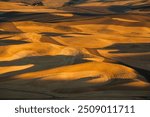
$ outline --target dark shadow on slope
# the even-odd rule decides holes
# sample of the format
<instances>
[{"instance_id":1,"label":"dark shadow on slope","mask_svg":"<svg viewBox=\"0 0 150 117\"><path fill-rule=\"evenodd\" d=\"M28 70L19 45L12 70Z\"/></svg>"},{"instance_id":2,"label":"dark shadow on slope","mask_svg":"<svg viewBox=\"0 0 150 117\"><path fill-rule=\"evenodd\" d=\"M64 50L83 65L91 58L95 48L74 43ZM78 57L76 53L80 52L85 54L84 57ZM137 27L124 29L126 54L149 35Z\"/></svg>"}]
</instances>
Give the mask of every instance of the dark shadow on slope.
<instances>
[{"instance_id":1,"label":"dark shadow on slope","mask_svg":"<svg viewBox=\"0 0 150 117\"><path fill-rule=\"evenodd\" d=\"M68 6L70 6L80 4L87 2L89 0L70 0L70 1L64 4L63 7Z\"/></svg>"},{"instance_id":2,"label":"dark shadow on slope","mask_svg":"<svg viewBox=\"0 0 150 117\"><path fill-rule=\"evenodd\" d=\"M28 12L30 13L26 12L6 12L8 13L1 14L0 22L8 22L23 21L31 21L45 23L52 23L67 22L82 21L87 20L85 19L90 19L94 17L95 19L95 16L104 16L104 14L97 14L85 13L81 13L81 14L76 12L72 13L75 15L71 17L69 17L59 16L48 13L32 13Z\"/></svg>"},{"instance_id":3,"label":"dark shadow on slope","mask_svg":"<svg viewBox=\"0 0 150 117\"><path fill-rule=\"evenodd\" d=\"M150 10L150 5L146 4L144 5L140 5L134 6L133 5L132 10Z\"/></svg>"},{"instance_id":4,"label":"dark shadow on slope","mask_svg":"<svg viewBox=\"0 0 150 117\"><path fill-rule=\"evenodd\" d=\"M89 35L91 34L83 33L61 33L63 34L59 33L53 33L49 32L45 32L43 33L39 33L42 34L42 37L40 38L40 42L49 43L56 44L57 45L66 46L64 44L59 42L51 37L56 36L57 36L66 37L64 38L69 37L74 37L67 34L75 34L83 36L84 35Z\"/></svg>"},{"instance_id":5,"label":"dark shadow on slope","mask_svg":"<svg viewBox=\"0 0 150 117\"><path fill-rule=\"evenodd\" d=\"M117 43L115 44L114 44L110 46L109 46L102 49L114 50L118 50L117 51L113 51L109 53L137 53L150 52L150 43Z\"/></svg>"},{"instance_id":6,"label":"dark shadow on slope","mask_svg":"<svg viewBox=\"0 0 150 117\"><path fill-rule=\"evenodd\" d=\"M149 83L150 83L150 70L147 70L136 67L134 67L131 65L126 64L122 63L121 64L129 67L132 68L137 71L140 75L144 76Z\"/></svg>"},{"instance_id":7,"label":"dark shadow on slope","mask_svg":"<svg viewBox=\"0 0 150 117\"><path fill-rule=\"evenodd\" d=\"M15 32L11 31L13 32L7 31L0 31L0 35L7 34L11 34L9 35L14 34L19 34L21 32Z\"/></svg>"},{"instance_id":8,"label":"dark shadow on slope","mask_svg":"<svg viewBox=\"0 0 150 117\"><path fill-rule=\"evenodd\" d=\"M150 86L146 86L142 88L143 87L130 86L124 85L126 84L136 82L134 79L126 79L122 80L118 79L110 80L110 82L102 83L98 83L92 84L94 83L89 83L87 82L93 79L95 79L98 77L79 77L79 79L75 80L56 80L54 79L50 80L41 78L27 79L16 79L16 80L12 82L10 81L4 83L4 85L2 81L0 84L0 99L51 99L55 100L62 99L108 99L150 99L149 91L150 87ZM92 94L97 93L96 96ZM87 93L90 95L85 95ZM74 94L74 96L71 95Z\"/></svg>"},{"instance_id":9,"label":"dark shadow on slope","mask_svg":"<svg viewBox=\"0 0 150 117\"><path fill-rule=\"evenodd\" d=\"M149 83L150 81L150 70L148 66L150 65L150 53L149 55L150 49L150 44L148 43L116 43L118 44L114 44L110 46L103 48L96 48L100 50L101 50L105 49L103 50L110 50L110 52L109 53L113 55L114 54L122 54L122 55L122 56L118 57L107 58L103 56L104 58L116 61L116 63L124 65L134 69L140 74L146 78ZM125 53L139 53L139 54L141 53L141 55L139 55L123 56L124 55L123 54L127 54ZM114 50L116 51L113 51ZM142 54L143 53L143 56ZM139 63L136 63L137 62Z\"/></svg>"},{"instance_id":10,"label":"dark shadow on slope","mask_svg":"<svg viewBox=\"0 0 150 117\"><path fill-rule=\"evenodd\" d=\"M146 55L148 56L144 55L144 56L136 56L122 57L112 58L116 60L116 62L115 63L123 65L131 68L138 72L140 75L144 76L144 77L150 84L150 68L149 70L147 69L142 69L142 68L137 66L136 64L139 64L139 61L138 63L132 62L134 63L128 63L128 60L132 59L134 62L134 59L138 59L136 58L138 57L140 61L141 58L145 58L149 59L150 58L150 55ZM144 65L148 65L148 61L147 59L147 64ZM149 58L147 57L149 56ZM123 60L125 61L122 61Z\"/></svg>"},{"instance_id":11,"label":"dark shadow on slope","mask_svg":"<svg viewBox=\"0 0 150 117\"><path fill-rule=\"evenodd\" d=\"M88 60L84 60L80 55L78 56L72 56L62 55L50 56L46 55L48 56L36 56L28 57L20 59L9 61L1 61L0 64L1 67L12 66L17 66L33 64L33 67L28 68L23 70L10 72L6 73L0 75L0 81L1 81L5 80L4 81L9 79L9 77L10 77L21 74L26 73L34 72L43 70L50 69L54 68L68 65L77 64L81 63L88 62Z\"/></svg>"},{"instance_id":12,"label":"dark shadow on slope","mask_svg":"<svg viewBox=\"0 0 150 117\"><path fill-rule=\"evenodd\" d=\"M48 36L41 35L43 36L40 38L40 42L49 43L58 45L65 46L63 44L59 42Z\"/></svg>"},{"instance_id":13,"label":"dark shadow on slope","mask_svg":"<svg viewBox=\"0 0 150 117\"><path fill-rule=\"evenodd\" d=\"M6 39L4 40L0 39L0 46L4 46L11 45L24 44L29 42L17 40L12 40Z\"/></svg>"},{"instance_id":14,"label":"dark shadow on slope","mask_svg":"<svg viewBox=\"0 0 150 117\"><path fill-rule=\"evenodd\" d=\"M141 10L150 9L150 5L140 5L134 6L130 5L126 6L120 5L113 5L108 8L108 9L113 12L118 13L125 13L129 11L136 10Z\"/></svg>"},{"instance_id":15,"label":"dark shadow on slope","mask_svg":"<svg viewBox=\"0 0 150 117\"><path fill-rule=\"evenodd\" d=\"M30 21L41 22L45 23L43 22L47 23L46 22L48 23L50 21L54 21L56 20L65 18L66 17L54 15L49 13L39 13L41 12L37 13L25 12L6 12L8 13L4 13L0 15L0 22L7 22L22 21Z\"/></svg>"},{"instance_id":16,"label":"dark shadow on slope","mask_svg":"<svg viewBox=\"0 0 150 117\"><path fill-rule=\"evenodd\" d=\"M62 33L48 32L43 32L39 34L42 34L44 36L64 36L64 34Z\"/></svg>"},{"instance_id":17,"label":"dark shadow on slope","mask_svg":"<svg viewBox=\"0 0 150 117\"><path fill-rule=\"evenodd\" d=\"M96 16L100 16L100 14L92 13L79 13L75 12L72 14L77 15L84 17L84 16L87 17L87 16L89 17L93 16L92 17ZM101 15L101 16L105 16L103 15L105 14ZM108 15L108 14L107 13L107 15Z\"/></svg>"},{"instance_id":18,"label":"dark shadow on slope","mask_svg":"<svg viewBox=\"0 0 150 117\"><path fill-rule=\"evenodd\" d=\"M148 22L146 18L146 20L143 19L143 17L148 17L142 15L140 20L140 15L138 14L125 14L127 15L121 14L117 15L117 14L99 14L83 13L74 12L73 14L75 14L74 16L70 17L58 16L47 13L30 13L12 12L8 12L6 13L1 15L1 22L8 22L25 21L31 21L43 23L66 23L72 22L71 23L76 23L82 24L80 23L89 24L104 24L109 25L114 24L112 25L129 26L137 27L141 26L148 27L150 26L150 24L143 22L143 20L147 22ZM122 22L116 20L112 20L113 17L128 17L130 18L134 17L139 21L141 20L141 22Z\"/></svg>"},{"instance_id":19,"label":"dark shadow on slope","mask_svg":"<svg viewBox=\"0 0 150 117\"><path fill-rule=\"evenodd\" d=\"M113 5L108 8L108 9L113 12L118 13L125 13L133 9L131 9L131 6L125 6L117 5Z\"/></svg>"},{"instance_id":20,"label":"dark shadow on slope","mask_svg":"<svg viewBox=\"0 0 150 117\"><path fill-rule=\"evenodd\" d=\"M68 36L68 34L72 34L83 35L92 35L87 33L82 33L78 32L75 30L71 31L73 30L70 28L70 32L69 33L69 29L68 32L64 33L60 33L50 32L43 32L39 34L42 34L44 36L52 37L51 36L53 37L58 36L65 37L63 36ZM71 33L71 32L75 31L77 32L75 33ZM80 30L79 29L79 31L80 31Z\"/></svg>"}]
</instances>

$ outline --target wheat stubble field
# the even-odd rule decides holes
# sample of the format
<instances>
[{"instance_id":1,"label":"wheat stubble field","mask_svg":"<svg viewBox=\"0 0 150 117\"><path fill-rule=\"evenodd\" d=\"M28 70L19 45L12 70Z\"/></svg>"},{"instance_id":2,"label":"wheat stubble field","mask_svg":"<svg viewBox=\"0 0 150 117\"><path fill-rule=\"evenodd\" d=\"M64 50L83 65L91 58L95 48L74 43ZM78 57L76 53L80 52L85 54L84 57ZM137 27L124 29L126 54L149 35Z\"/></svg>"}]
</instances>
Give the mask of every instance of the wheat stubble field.
<instances>
[{"instance_id":1,"label":"wheat stubble field","mask_svg":"<svg viewBox=\"0 0 150 117\"><path fill-rule=\"evenodd\" d=\"M6 0L0 0L0 99L150 99L150 0L54 0Z\"/></svg>"}]
</instances>

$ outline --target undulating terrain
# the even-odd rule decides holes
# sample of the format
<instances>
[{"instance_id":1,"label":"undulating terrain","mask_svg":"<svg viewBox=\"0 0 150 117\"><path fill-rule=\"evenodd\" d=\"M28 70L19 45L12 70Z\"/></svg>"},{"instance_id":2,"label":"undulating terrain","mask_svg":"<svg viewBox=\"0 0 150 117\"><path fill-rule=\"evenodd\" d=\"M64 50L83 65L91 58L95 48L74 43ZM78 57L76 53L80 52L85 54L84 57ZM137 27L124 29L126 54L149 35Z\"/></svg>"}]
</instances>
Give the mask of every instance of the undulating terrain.
<instances>
[{"instance_id":1,"label":"undulating terrain","mask_svg":"<svg viewBox=\"0 0 150 117\"><path fill-rule=\"evenodd\" d=\"M150 99L150 0L0 0L0 99Z\"/></svg>"}]
</instances>

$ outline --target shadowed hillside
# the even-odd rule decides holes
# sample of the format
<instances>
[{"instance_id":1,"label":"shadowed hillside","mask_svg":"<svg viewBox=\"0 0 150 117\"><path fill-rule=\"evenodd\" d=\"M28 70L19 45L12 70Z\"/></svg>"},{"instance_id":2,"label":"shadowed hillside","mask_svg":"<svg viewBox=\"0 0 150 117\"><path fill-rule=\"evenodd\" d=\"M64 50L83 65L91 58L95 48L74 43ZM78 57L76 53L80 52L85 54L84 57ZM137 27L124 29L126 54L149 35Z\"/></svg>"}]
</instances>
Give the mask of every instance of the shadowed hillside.
<instances>
[{"instance_id":1,"label":"shadowed hillside","mask_svg":"<svg viewBox=\"0 0 150 117\"><path fill-rule=\"evenodd\" d=\"M52 0L0 0L0 99L150 99L150 19L150 7L149 0L55 0L55 2Z\"/></svg>"}]
</instances>

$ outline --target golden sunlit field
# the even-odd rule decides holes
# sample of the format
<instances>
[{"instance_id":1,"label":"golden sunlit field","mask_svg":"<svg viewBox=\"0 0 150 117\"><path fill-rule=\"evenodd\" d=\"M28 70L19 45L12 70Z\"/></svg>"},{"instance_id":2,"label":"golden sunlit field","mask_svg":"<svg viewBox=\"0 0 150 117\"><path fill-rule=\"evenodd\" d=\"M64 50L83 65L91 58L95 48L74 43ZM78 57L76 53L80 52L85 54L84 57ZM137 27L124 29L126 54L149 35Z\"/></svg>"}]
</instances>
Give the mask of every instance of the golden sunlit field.
<instances>
[{"instance_id":1,"label":"golden sunlit field","mask_svg":"<svg viewBox=\"0 0 150 117\"><path fill-rule=\"evenodd\" d=\"M29 0L26 3L25 0L0 0L0 99L150 99L150 0L75 0L50 0Z\"/></svg>"}]
</instances>

